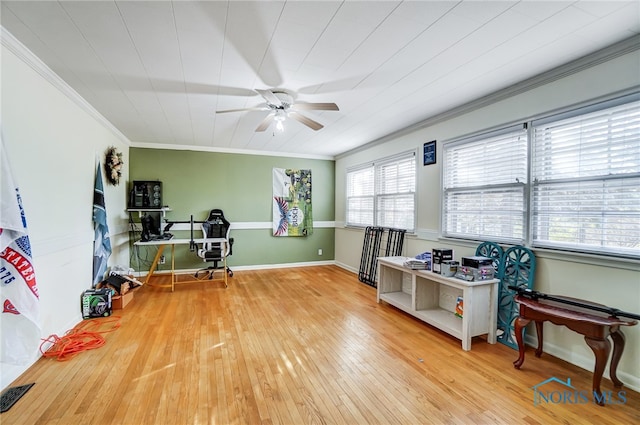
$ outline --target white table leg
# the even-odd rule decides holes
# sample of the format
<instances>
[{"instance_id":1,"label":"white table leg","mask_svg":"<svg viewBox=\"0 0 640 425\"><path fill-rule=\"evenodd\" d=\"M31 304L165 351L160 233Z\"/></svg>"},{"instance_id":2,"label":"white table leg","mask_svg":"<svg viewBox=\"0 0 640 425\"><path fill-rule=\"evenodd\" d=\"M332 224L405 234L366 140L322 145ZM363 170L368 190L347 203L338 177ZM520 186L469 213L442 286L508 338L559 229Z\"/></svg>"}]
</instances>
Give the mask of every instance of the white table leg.
<instances>
[{"instance_id":1,"label":"white table leg","mask_svg":"<svg viewBox=\"0 0 640 425\"><path fill-rule=\"evenodd\" d=\"M497 341L497 323L498 283L490 284L490 288L489 323L489 327L488 331L487 342L494 345Z\"/></svg>"},{"instance_id":2,"label":"white table leg","mask_svg":"<svg viewBox=\"0 0 640 425\"><path fill-rule=\"evenodd\" d=\"M462 330L462 346L463 350L468 351L471 349L471 336L470 323L473 316L473 287L469 287L464 289L463 294L463 307Z\"/></svg>"}]
</instances>

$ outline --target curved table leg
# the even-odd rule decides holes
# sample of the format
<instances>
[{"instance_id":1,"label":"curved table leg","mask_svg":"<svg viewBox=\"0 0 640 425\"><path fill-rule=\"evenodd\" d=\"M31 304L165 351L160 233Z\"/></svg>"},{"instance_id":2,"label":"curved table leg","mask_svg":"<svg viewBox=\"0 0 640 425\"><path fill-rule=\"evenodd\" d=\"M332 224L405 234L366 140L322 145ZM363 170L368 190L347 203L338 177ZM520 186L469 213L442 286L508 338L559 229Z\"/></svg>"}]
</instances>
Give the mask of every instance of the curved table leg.
<instances>
[{"instance_id":1,"label":"curved table leg","mask_svg":"<svg viewBox=\"0 0 640 425\"><path fill-rule=\"evenodd\" d=\"M532 320L528 319L525 319L520 316L516 318L514 327L517 344L518 344L519 356L517 360L513 362L515 368L519 370L524 361L525 357L525 347L523 339L523 331L526 326Z\"/></svg>"},{"instance_id":2,"label":"curved table leg","mask_svg":"<svg viewBox=\"0 0 640 425\"><path fill-rule=\"evenodd\" d=\"M596 339L585 336L585 340L594 353L595 357L595 366L593 374L593 391L598 394L599 400L596 402L600 405L604 405L603 396L600 390L600 386L601 380L608 358L611 346L611 344L608 339Z\"/></svg>"},{"instance_id":3,"label":"curved table leg","mask_svg":"<svg viewBox=\"0 0 640 425\"><path fill-rule=\"evenodd\" d=\"M538 344L538 345L535 352L535 356L537 357L541 357L543 350L543 322L539 321L536 321L535 324L537 334Z\"/></svg>"},{"instance_id":4,"label":"curved table leg","mask_svg":"<svg viewBox=\"0 0 640 425\"><path fill-rule=\"evenodd\" d=\"M625 345L625 337L620 329L617 329L610 334L614 344L610 367L610 376L613 383L615 387L622 387L623 383L618 379L616 373L618 364L623 352Z\"/></svg>"}]
</instances>

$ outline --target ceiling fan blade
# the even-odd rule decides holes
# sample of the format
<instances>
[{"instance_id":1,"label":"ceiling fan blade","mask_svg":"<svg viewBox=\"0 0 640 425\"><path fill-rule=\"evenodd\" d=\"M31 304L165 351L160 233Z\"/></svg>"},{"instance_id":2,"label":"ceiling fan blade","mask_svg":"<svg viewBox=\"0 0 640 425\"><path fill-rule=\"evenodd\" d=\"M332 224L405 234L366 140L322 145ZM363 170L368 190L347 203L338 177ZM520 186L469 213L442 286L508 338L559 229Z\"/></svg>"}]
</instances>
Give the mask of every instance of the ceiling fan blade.
<instances>
[{"instance_id":1,"label":"ceiling fan blade","mask_svg":"<svg viewBox=\"0 0 640 425\"><path fill-rule=\"evenodd\" d=\"M334 103L297 103L291 106L291 110L320 110L337 111L339 110L338 106Z\"/></svg>"},{"instance_id":2,"label":"ceiling fan blade","mask_svg":"<svg viewBox=\"0 0 640 425\"><path fill-rule=\"evenodd\" d=\"M289 117L290 117L302 123L315 131L319 130L324 127L323 126L323 125L311 119L296 112L291 111L293 112L289 112Z\"/></svg>"},{"instance_id":3,"label":"ceiling fan blade","mask_svg":"<svg viewBox=\"0 0 640 425\"><path fill-rule=\"evenodd\" d=\"M262 111L269 110L269 108L262 107L260 108L257 107L253 108L242 108L238 109L222 110L216 111L216 113L226 113L233 112L252 111Z\"/></svg>"},{"instance_id":4,"label":"ceiling fan blade","mask_svg":"<svg viewBox=\"0 0 640 425\"><path fill-rule=\"evenodd\" d=\"M273 121L275 115L276 114L272 113L268 115L267 115L255 130L257 132L262 132L266 130Z\"/></svg>"},{"instance_id":5,"label":"ceiling fan blade","mask_svg":"<svg viewBox=\"0 0 640 425\"><path fill-rule=\"evenodd\" d=\"M268 90L266 90L256 89L256 93L257 91L267 102L268 103L277 107L279 107L283 106L282 102L281 101L278 97L274 95L272 91Z\"/></svg>"}]
</instances>

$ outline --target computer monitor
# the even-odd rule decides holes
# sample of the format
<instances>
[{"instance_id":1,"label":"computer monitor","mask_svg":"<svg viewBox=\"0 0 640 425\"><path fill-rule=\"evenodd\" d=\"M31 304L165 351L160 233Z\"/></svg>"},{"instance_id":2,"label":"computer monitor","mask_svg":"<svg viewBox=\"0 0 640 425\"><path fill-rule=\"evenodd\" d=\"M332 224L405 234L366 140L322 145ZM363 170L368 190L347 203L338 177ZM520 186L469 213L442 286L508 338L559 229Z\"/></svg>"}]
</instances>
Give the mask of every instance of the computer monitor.
<instances>
[{"instance_id":1,"label":"computer monitor","mask_svg":"<svg viewBox=\"0 0 640 425\"><path fill-rule=\"evenodd\" d=\"M149 241L162 234L161 227L161 212L146 212L144 216L141 217L142 230L141 241Z\"/></svg>"}]
</instances>

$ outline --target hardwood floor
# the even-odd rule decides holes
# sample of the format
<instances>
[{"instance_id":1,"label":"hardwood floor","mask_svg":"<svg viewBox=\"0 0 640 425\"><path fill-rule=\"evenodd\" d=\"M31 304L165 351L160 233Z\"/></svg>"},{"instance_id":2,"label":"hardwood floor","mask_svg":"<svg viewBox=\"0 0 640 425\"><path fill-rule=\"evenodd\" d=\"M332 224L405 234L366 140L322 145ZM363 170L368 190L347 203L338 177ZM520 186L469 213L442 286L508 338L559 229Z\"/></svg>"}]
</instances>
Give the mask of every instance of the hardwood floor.
<instances>
[{"instance_id":1,"label":"hardwood floor","mask_svg":"<svg viewBox=\"0 0 640 425\"><path fill-rule=\"evenodd\" d=\"M464 352L459 341L375 299L375 289L359 282L354 274L332 266L255 271L236 271L226 290L219 282L178 285L173 293L164 288L142 287L124 310L114 311L120 318L121 328L106 334L106 345L63 362L43 357L12 385L36 382L35 386L7 412L0 415L0 424L326 424L574 424L581 423L620 424L640 423L640 394L624 388L625 403L598 406L592 401L573 396L574 403L557 403L565 387L553 382L545 385L547 391L556 392L555 402L534 402L534 386L550 378L569 379L576 389L591 389L591 373L545 354L538 360L530 349L521 371L512 367L518 353L502 344L490 345L482 338L474 338L471 351ZM620 401L610 380L604 379L602 387Z\"/></svg>"}]
</instances>

